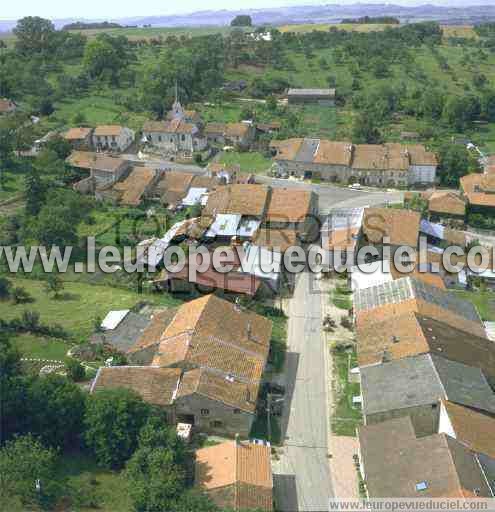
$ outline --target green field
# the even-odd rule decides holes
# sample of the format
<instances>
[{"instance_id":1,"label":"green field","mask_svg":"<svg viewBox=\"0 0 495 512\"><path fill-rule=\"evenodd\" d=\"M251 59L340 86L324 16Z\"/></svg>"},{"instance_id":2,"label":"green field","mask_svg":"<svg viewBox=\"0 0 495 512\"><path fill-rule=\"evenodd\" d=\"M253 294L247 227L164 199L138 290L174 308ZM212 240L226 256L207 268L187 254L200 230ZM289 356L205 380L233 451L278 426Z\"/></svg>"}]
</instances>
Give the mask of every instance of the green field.
<instances>
[{"instance_id":1,"label":"green field","mask_svg":"<svg viewBox=\"0 0 495 512\"><path fill-rule=\"evenodd\" d=\"M127 290L106 286L91 285L78 282L66 282L59 298L55 299L45 291L45 282L32 279L10 278L13 286L22 286L34 299L32 303L16 305L9 301L0 301L0 318L7 320L20 317L24 311L35 311L39 313L41 322L49 325L58 324L68 331L75 339L86 340L93 331L95 319L102 319L111 309L129 309L141 302L150 302L154 304L166 306L176 302L165 294L140 294Z\"/></svg>"},{"instance_id":2,"label":"green field","mask_svg":"<svg viewBox=\"0 0 495 512\"><path fill-rule=\"evenodd\" d=\"M233 152L223 152L220 156L219 161L227 166L234 165L240 165L241 171L246 173L263 174L267 174L267 172L270 168L272 164L271 160L265 157L261 154L257 152Z\"/></svg>"},{"instance_id":3,"label":"green field","mask_svg":"<svg viewBox=\"0 0 495 512\"><path fill-rule=\"evenodd\" d=\"M19 351L22 357L27 358L35 358L53 360L59 360L64 361L68 359L66 354L72 344L62 341L29 334L20 334L12 338L12 341Z\"/></svg>"},{"instance_id":4,"label":"green field","mask_svg":"<svg viewBox=\"0 0 495 512\"><path fill-rule=\"evenodd\" d=\"M24 190L24 174L21 172L13 172L7 169L1 171L2 175L2 179L0 183L0 202L6 200L23 192Z\"/></svg>"},{"instance_id":5,"label":"green field","mask_svg":"<svg viewBox=\"0 0 495 512\"><path fill-rule=\"evenodd\" d=\"M57 465L59 481L69 490L74 489L76 493L83 496L83 503L71 505L70 510L76 512L89 512L96 509L102 512L129 512L133 511L127 488L127 483L121 473L103 469L97 466L92 458L82 453L62 455Z\"/></svg>"},{"instance_id":6,"label":"green field","mask_svg":"<svg viewBox=\"0 0 495 512\"><path fill-rule=\"evenodd\" d=\"M495 294L491 292L456 290L452 291L459 297L470 302L475 306L483 321L495 321Z\"/></svg>"}]
</instances>

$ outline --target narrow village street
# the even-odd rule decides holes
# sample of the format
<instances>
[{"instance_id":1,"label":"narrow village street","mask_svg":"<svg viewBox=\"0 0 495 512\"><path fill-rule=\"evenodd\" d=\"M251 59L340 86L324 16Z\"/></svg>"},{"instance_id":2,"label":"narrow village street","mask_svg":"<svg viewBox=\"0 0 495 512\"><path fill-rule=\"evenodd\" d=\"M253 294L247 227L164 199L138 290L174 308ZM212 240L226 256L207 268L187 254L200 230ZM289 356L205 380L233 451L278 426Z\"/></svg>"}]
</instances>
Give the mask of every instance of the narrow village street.
<instances>
[{"instance_id":1,"label":"narrow village street","mask_svg":"<svg viewBox=\"0 0 495 512\"><path fill-rule=\"evenodd\" d=\"M294 294L289 305L287 369L288 383L287 395L282 424L282 435L285 436L284 446L280 453L280 460L274 463L274 475L275 497L277 508L283 512L307 511L314 512L328 510L328 501L334 494L329 464L328 441L327 372L326 374L327 354L322 333L321 303L319 282L311 272L304 272L298 276Z\"/></svg>"}]
</instances>

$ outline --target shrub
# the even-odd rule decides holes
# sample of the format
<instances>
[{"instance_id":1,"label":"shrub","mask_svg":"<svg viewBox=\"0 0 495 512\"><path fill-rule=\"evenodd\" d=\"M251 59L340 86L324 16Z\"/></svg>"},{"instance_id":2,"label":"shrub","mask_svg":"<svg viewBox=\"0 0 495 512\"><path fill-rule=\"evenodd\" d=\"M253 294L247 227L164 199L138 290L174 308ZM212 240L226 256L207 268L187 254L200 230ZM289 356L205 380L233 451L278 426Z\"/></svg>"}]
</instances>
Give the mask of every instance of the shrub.
<instances>
[{"instance_id":1,"label":"shrub","mask_svg":"<svg viewBox=\"0 0 495 512\"><path fill-rule=\"evenodd\" d=\"M86 373L85 369L79 361L75 359L70 359L66 364L66 369L68 378L75 382L81 382L84 378Z\"/></svg>"},{"instance_id":2,"label":"shrub","mask_svg":"<svg viewBox=\"0 0 495 512\"><path fill-rule=\"evenodd\" d=\"M0 277L0 299L6 299L10 297L10 295L12 287L10 280L4 277Z\"/></svg>"},{"instance_id":3,"label":"shrub","mask_svg":"<svg viewBox=\"0 0 495 512\"><path fill-rule=\"evenodd\" d=\"M29 303L34 301L33 297L23 288L21 287L15 287L12 291L12 300L13 300L15 304L20 304Z\"/></svg>"}]
</instances>

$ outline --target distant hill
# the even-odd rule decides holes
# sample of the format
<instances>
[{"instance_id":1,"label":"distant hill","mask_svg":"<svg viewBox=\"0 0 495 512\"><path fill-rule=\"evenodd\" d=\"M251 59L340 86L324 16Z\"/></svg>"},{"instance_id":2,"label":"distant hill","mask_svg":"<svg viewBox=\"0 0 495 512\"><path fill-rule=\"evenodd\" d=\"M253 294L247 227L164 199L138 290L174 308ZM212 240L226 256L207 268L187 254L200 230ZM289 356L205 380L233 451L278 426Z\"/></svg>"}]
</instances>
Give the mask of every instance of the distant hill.
<instances>
[{"instance_id":1,"label":"distant hill","mask_svg":"<svg viewBox=\"0 0 495 512\"><path fill-rule=\"evenodd\" d=\"M380 17L384 16L397 18L402 23L431 20L448 25L458 25L473 24L495 20L495 5L466 5L455 7L432 5L408 6L389 4L376 4L356 3L348 5L308 5L261 9L228 10L212 11L201 11L188 14L163 16L150 16L127 18L117 18L108 20L109 22L130 26L175 27L226 26L238 15L250 15L255 25L276 25L318 23L340 23L344 18ZM89 17L88 19L73 19L53 20L56 28L62 28L66 25L76 23L86 24L104 21ZM16 24L15 20L5 21L0 21L0 32L10 31ZM464 4L467 0L452 0Z\"/></svg>"}]
</instances>

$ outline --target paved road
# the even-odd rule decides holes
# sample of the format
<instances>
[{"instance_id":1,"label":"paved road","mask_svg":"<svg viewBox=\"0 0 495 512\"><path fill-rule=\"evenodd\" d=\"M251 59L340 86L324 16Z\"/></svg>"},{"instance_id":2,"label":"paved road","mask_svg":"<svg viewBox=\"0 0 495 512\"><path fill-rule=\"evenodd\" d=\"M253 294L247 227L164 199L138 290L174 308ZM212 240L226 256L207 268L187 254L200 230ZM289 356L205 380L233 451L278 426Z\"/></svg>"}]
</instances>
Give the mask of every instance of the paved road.
<instances>
[{"instance_id":1,"label":"paved road","mask_svg":"<svg viewBox=\"0 0 495 512\"><path fill-rule=\"evenodd\" d=\"M183 164L163 159L153 158L148 156L142 159L135 154L122 154L121 157L129 161L140 163L144 166L150 167L154 169L168 169L202 175L206 174L206 169L193 164Z\"/></svg>"},{"instance_id":2,"label":"paved road","mask_svg":"<svg viewBox=\"0 0 495 512\"><path fill-rule=\"evenodd\" d=\"M403 198L403 193L399 191L388 192L380 189L370 189L355 190L328 184L312 184L304 181L272 178L261 176L257 176L256 181L261 183L270 184L275 187L298 188L304 190L313 190L319 197L319 210L321 214L329 213L333 208L350 207L359 207L379 205L392 202L400 202Z\"/></svg>"},{"instance_id":3,"label":"paved road","mask_svg":"<svg viewBox=\"0 0 495 512\"><path fill-rule=\"evenodd\" d=\"M326 365L324 340L321 334L321 306L318 282L311 273L306 272L299 275L294 294L289 306L287 372L289 377L288 382L287 404L282 424L282 432L286 426L284 447L279 461L274 464L274 473L275 495L278 509L284 512L307 511L328 511L328 498L333 497L333 488L331 480L328 455L328 435ZM317 291L310 289L317 286Z\"/></svg>"}]
</instances>

